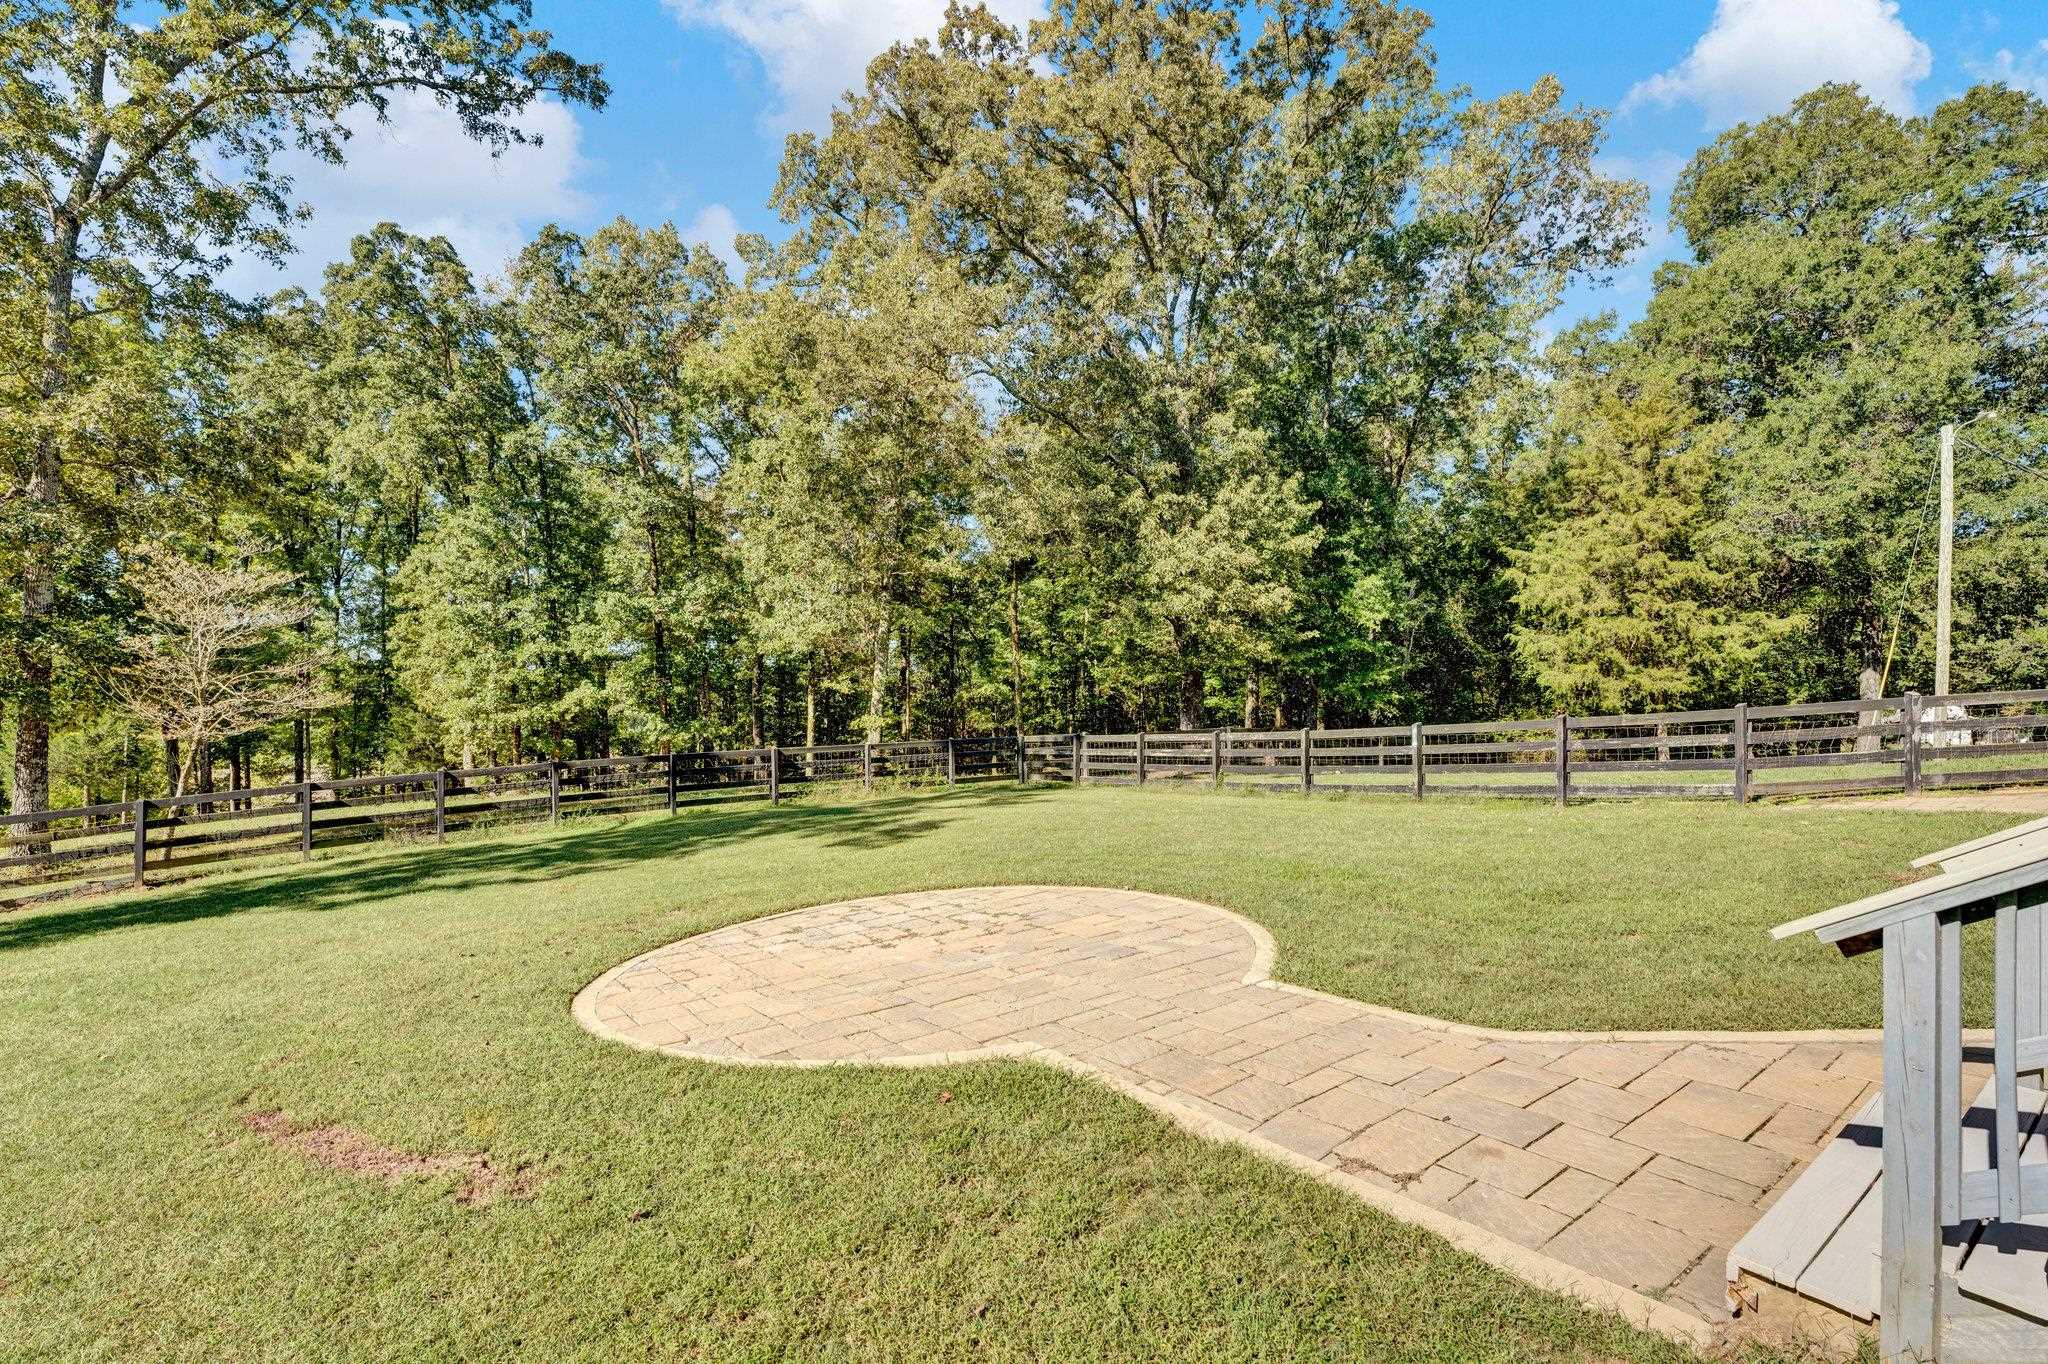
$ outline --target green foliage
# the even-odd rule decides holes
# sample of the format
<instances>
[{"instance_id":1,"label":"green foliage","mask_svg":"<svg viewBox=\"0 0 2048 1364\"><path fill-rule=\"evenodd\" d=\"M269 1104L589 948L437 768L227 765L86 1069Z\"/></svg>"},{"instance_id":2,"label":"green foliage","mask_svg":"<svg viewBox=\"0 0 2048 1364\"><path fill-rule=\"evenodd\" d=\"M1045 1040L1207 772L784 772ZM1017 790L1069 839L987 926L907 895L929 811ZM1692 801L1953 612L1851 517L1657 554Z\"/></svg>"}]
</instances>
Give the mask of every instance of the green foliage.
<instances>
[{"instance_id":1,"label":"green foliage","mask_svg":"<svg viewBox=\"0 0 2048 1364\"><path fill-rule=\"evenodd\" d=\"M1793 699L1931 684L1931 481L1937 428L1964 420L1956 562L1956 686L2028 686L2048 670L2041 442L2048 109L2026 93L1984 85L1912 119L1829 85L1699 151L1669 206L1691 255L1662 269L1645 317L1619 337L1598 323L1541 344L1562 292L1621 265L1643 243L1643 188L1597 173L1605 115L1570 105L1554 79L1484 100L1439 84L1426 15L1388 3L1099 0L1057 5L1026 33L956 5L937 36L882 53L823 134L790 139L775 196L786 240L742 239L743 279L670 225L541 230L497 289L481 290L449 242L384 223L357 239L316 291L238 302L211 285L222 260L288 244L286 146L338 158L344 119L408 90L443 98L486 143L508 142L533 98L603 99L599 74L554 50L518 0L388 7L335 0L302 6L16 6L0 40L0 567L22 586L0 603L0 696L13 708L14 800L33 800L51 727L65 772L114 780L99 739L136 606L128 550L153 538L203 558L237 545L294 579L338 706L234 738L277 774L903 734L1399 721Z\"/></svg>"},{"instance_id":2,"label":"green foliage","mask_svg":"<svg viewBox=\"0 0 2048 1364\"><path fill-rule=\"evenodd\" d=\"M116 0L0 4L0 317L7 374L0 387L7 428L8 503L22 502L0 525L0 568L18 589L19 613L5 620L11 663L6 675L17 713L12 801L18 810L47 805L49 728L63 675L92 676L93 659L70 645L106 607L66 569L111 560L146 531L121 514L138 499L122 498L109 517L93 483L181 488L159 460L160 429L193 421L179 405L206 392L164 359L180 354L161 340L194 331L208 337L240 310L213 287L214 277L235 253L276 260L288 249L292 183L277 161L288 148L340 164L352 111L382 117L396 92L423 92L453 111L467 133L496 147L526 140L516 116L544 94L600 105L608 92L597 70L553 48L546 32L529 28L529 0L441 0L399 7L379 0L316 0L288 5L242 0L164 6ZM108 424L124 439L102 442Z\"/></svg>"},{"instance_id":3,"label":"green foliage","mask_svg":"<svg viewBox=\"0 0 2048 1364\"><path fill-rule=\"evenodd\" d=\"M1671 207L1696 259L1666 267L1638 336L1650 364L1668 367L1704 423L1698 439L1713 452L1728 506L1717 534L1742 577L1763 589L1762 607L1805 622L1772 662L1778 686L1792 695L1839 694L1883 677L1894 621L1903 609L1921 626L1928 548L1925 524L1937 427L1994 408L2037 413L2042 401L2039 325L2048 188L2048 107L2016 90L1980 86L1920 119L1898 119L1846 86L1821 86L1781 115L1730 130L1697 155L1681 177ZM1905 674L1931 688L1927 634L1916 629ZM2001 681L1995 674L1967 675L1966 685Z\"/></svg>"},{"instance_id":4,"label":"green foliage","mask_svg":"<svg viewBox=\"0 0 2048 1364\"><path fill-rule=\"evenodd\" d=\"M727 460L712 341L732 309L733 288L722 263L703 246L689 247L671 225L644 230L620 219L584 239L552 226L524 251L512 272L512 302L522 343L518 362L535 383L541 416L556 444L589 473L593 496L585 512L618 528L605 542L606 563L592 578L594 625L614 647L604 705L637 747L652 751L704 727L690 724L692 680L705 673L740 617L740 604L724 536L717 478Z\"/></svg>"},{"instance_id":5,"label":"green foliage","mask_svg":"<svg viewBox=\"0 0 2048 1364\"><path fill-rule=\"evenodd\" d=\"M595 634L593 600L603 542L592 500L580 494L578 475L542 455L444 517L406 560L395 581L396 622L391 641L407 699L435 722L439 753L475 766L479 754L544 753L558 758L572 755L565 736L600 717L601 654Z\"/></svg>"},{"instance_id":6,"label":"green foliage","mask_svg":"<svg viewBox=\"0 0 2048 1364\"><path fill-rule=\"evenodd\" d=\"M911 242L878 222L808 271L797 258L778 263L788 275L755 301L734 339L731 362L770 381L759 386L730 482L739 554L755 604L754 637L763 648L809 661L853 660L866 676L864 726L870 739L881 735L891 640L908 609L931 597L966 537L959 517L984 443L981 413L959 378L960 315L954 282Z\"/></svg>"},{"instance_id":7,"label":"green foliage","mask_svg":"<svg viewBox=\"0 0 2048 1364\"><path fill-rule=\"evenodd\" d=\"M900 46L878 60L826 139L792 138L778 200L822 253L882 212L964 273L981 337L972 358L1023 420L1046 429L1029 451L1104 499L1052 534L1070 556L1084 537L1113 536L1137 588L1112 579L1098 615L1108 653L1153 661L1117 680L1121 709L1147 715L1163 692L1178 723L1201 724L1209 677L1280 668L1305 706L1328 691L1363 709L1392 703L1388 689L1360 689L1356 674L1383 644L1390 617L1379 609L1327 611L1384 597L1387 510L1447 457L1459 420L1511 373L1534 319L1570 278L1617 263L1635 241L1640 189L1593 173L1600 117L1562 108L1555 82L1482 103L1437 90L1420 14L1375 2L1338 10L1285 2L1254 24L1232 3L1168 6L1128 3L1059 7L1025 39L977 11L955 11L935 43ZM1203 573L1184 590L1161 591L1198 560ZM1297 591L1311 565L1322 592Z\"/></svg>"},{"instance_id":8,"label":"green foliage","mask_svg":"<svg viewBox=\"0 0 2048 1364\"><path fill-rule=\"evenodd\" d=\"M1568 434L1553 504L1529 547L1514 554L1513 580L1525 622L1515 630L1515 645L1536 685L1566 708L1603 713L1682 708L1691 703L1737 692L1761 643L1799 624L1736 609L1737 577L1712 563L1704 544L1713 523L1712 470L1707 450L1694 441L1696 422L1668 378L1654 375L1636 384L1603 372L1567 381L1592 390L1561 398L1560 425Z\"/></svg>"}]
</instances>

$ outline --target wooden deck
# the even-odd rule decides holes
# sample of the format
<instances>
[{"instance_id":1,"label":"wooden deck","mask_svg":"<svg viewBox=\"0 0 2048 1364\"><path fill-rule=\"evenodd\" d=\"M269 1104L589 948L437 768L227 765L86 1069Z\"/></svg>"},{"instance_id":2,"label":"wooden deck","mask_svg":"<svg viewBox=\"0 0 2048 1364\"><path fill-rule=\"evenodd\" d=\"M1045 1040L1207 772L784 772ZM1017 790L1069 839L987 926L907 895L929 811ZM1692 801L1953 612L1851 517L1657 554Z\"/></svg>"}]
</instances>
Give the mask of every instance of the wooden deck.
<instances>
[{"instance_id":1,"label":"wooden deck","mask_svg":"<svg viewBox=\"0 0 2048 1364\"><path fill-rule=\"evenodd\" d=\"M1761 1283L1789 1293L1803 1308L1818 1306L1867 1327L1879 1314L1882 1213L1882 1098L1879 1094L1862 1107L1814 1162L1736 1245L1726 1260L1731 1299L1744 1310L1770 1318L1777 1297L1757 1291ZM1948 1309L1956 1316L1942 1356L1949 1361L2048 1359L2048 1215L2035 1214L2016 1223L1970 1222L1952 1231L1944 1249L1945 1267L1955 1278L1958 1299ZM1963 1171L1992 1169L1994 1080L1987 1077L1963 1117ZM2048 1091L2023 1085L2018 1092L2022 1114L2021 1166L2048 1164ZM1789 1316L1780 1302L1775 1315Z\"/></svg>"}]
</instances>

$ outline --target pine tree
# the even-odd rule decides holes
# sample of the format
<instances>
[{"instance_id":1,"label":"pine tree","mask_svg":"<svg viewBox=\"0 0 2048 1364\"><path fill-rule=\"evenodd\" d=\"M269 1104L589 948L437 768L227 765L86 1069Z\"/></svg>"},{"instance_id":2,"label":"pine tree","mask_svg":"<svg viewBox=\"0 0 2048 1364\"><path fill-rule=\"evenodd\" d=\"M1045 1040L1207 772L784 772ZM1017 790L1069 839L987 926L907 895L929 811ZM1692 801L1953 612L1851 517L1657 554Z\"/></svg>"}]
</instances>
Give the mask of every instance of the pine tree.
<instances>
[{"instance_id":1,"label":"pine tree","mask_svg":"<svg viewBox=\"0 0 2048 1364\"><path fill-rule=\"evenodd\" d=\"M1562 708L1607 713L1677 708L1722 694L1773 633L1756 614L1736 608L1736 579L1704 554L1714 519L1711 463L1698 438L1697 423L1668 376L1631 380L1604 373L1577 380L1594 390L1561 403L1571 435L1562 454L1554 512L1526 549L1514 553L1511 577L1523 619L1514 634L1518 654L1538 686Z\"/></svg>"}]
</instances>

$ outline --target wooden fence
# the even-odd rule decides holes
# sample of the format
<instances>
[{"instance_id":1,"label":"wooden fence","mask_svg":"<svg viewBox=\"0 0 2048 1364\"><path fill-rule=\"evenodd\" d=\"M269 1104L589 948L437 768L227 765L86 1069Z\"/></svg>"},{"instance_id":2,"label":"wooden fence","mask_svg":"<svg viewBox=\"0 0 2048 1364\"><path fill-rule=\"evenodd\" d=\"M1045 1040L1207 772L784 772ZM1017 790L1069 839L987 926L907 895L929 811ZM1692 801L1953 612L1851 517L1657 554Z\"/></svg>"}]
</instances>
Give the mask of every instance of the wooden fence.
<instances>
[{"instance_id":1,"label":"wooden fence","mask_svg":"<svg viewBox=\"0 0 2048 1364\"><path fill-rule=\"evenodd\" d=\"M389 838L441 839L450 830L761 799L777 802L785 790L816 783L1043 781L1092 783L1205 782L1257 790L1400 795L1509 796L1557 800L1676 797L1733 799L2048 782L2048 689L1683 712L1320 730L1028 735L646 755L365 777L160 798L0 817L0 907L96 888L145 883L224 863L284 857Z\"/></svg>"},{"instance_id":2,"label":"wooden fence","mask_svg":"<svg viewBox=\"0 0 2048 1364\"><path fill-rule=\"evenodd\" d=\"M1757 797L1895 791L1913 794L1936 789L2048 781L2048 689L1923 698L1916 694L1868 700L1678 712L1318 730L1092 734L1079 736L1078 780L1102 784L1194 780L1252 789L1426 796L1430 794L1578 799L1667 797L1745 801Z\"/></svg>"},{"instance_id":3,"label":"wooden fence","mask_svg":"<svg viewBox=\"0 0 2048 1364\"><path fill-rule=\"evenodd\" d=\"M675 753L396 774L182 795L0 817L0 907L93 889L163 880L222 863L289 857L388 838L443 839L449 831L555 820L577 815L638 813L747 800L780 801L784 791L815 783L892 781L948 784L1002 780L1072 780L1071 736L982 737L947 740Z\"/></svg>"}]
</instances>

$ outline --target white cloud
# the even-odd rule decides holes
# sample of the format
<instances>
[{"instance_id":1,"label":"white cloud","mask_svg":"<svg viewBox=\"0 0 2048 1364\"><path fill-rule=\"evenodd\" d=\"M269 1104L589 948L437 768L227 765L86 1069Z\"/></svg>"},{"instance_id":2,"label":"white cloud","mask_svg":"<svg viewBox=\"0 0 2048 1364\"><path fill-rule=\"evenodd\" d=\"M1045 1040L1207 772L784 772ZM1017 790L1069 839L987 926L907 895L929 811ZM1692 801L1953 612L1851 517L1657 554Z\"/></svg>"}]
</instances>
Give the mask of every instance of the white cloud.
<instances>
[{"instance_id":1,"label":"white cloud","mask_svg":"<svg viewBox=\"0 0 2048 1364\"><path fill-rule=\"evenodd\" d=\"M1989 62L1971 62L1968 68L1973 76L1982 81L1997 81L2048 101L2048 39L2044 39L2033 48L2021 54L2016 54L2008 49L2000 49Z\"/></svg>"},{"instance_id":2,"label":"white cloud","mask_svg":"<svg viewBox=\"0 0 2048 1364\"><path fill-rule=\"evenodd\" d=\"M488 147L465 136L455 115L423 92L401 92L391 100L389 122L381 124L366 112L351 116L346 165L336 167L296 152L279 162L295 179L293 198L312 207L314 217L293 232L299 248L281 272L247 259L232 266L224 283L241 292L271 291L292 284L317 289L325 265L346 255L350 239L381 221L393 221L414 235L446 235L480 279L500 273L541 222L586 214L590 202L575 184L583 167L579 125L573 110L553 101L536 102L519 120L522 129L543 139L540 145L514 145L494 159Z\"/></svg>"},{"instance_id":3,"label":"white cloud","mask_svg":"<svg viewBox=\"0 0 2048 1364\"><path fill-rule=\"evenodd\" d=\"M1702 106L1712 123L1719 125L1778 112L1799 94L1827 81L1856 82L1870 99L1900 114L1912 112L1915 86L1931 72L1931 51L1901 23L1894 0L1718 0L1712 24L1680 65L1636 84L1624 102L1624 109L1648 103L1667 108L1683 102Z\"/></svg>"},{"instance_id":4,"label":"white cloud","mask_svg":"<svg viewBox=\"0 0 2048 1364\"><path fill-rule=\"evenodd\" d=\"M867 63L894 42L935 35L944 16L945 0L663 0L682 22L720 29L741 42L758 58L774 91L774 103L762 113L763 130L773 133L828 127L830 111L843 92L863 85ZM990 0L990 8L1004 21L1021 28L1044 13L1043 0Z\"/></svg>"},{"instance_id":5,"label":"white cloud","mask_svg":"<svg viewBox=\"0 0 2048 1364\"><path fill-rule=\"evenodd\" d=\"M706 245L721 258L735 275L743 274L744 268L735 247L735 240L741 230L732 209L721 203L713 203L698 211L682 232L685 240Z\"/></svg>"}]
</instances>

